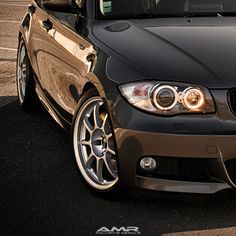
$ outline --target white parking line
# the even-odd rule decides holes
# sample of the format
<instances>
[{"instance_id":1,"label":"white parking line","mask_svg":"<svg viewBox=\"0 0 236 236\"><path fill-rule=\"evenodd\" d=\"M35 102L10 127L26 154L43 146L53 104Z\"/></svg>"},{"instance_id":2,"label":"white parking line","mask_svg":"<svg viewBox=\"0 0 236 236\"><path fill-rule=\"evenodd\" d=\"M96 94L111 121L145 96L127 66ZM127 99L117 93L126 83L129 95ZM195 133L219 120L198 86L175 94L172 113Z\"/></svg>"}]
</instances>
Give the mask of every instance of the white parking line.
<instances>
[{"instance_id":1,"label":"white parking line","mask_svg":"<svg viewBox=\"0 0 236 236\"><path fill-rule=\"evenodd\" d=\"M13 23L17 24L22 23L20 21L16 21L4 20L0 20L0 23Z\"/></svg>"},{"instance_id":2,"label":"white parking line","mask_svg":"<svg viewBox=\"0 0 236 236\"><path fill-rule=\"evenodd\" d=\"M26 7L29 5L18 4L14 4L4 3L0 3L0 6L11 6L22 7Z\"/></svg>"},{"instance_id":3,"label":"white parking line","mask_svg":"<svg viewBox=\"0 0 236 236\"><path fill-rule=\"evenodd\" d=\"M0 50L15 51L17 51L17 49L4 47L0 47Z\"/></svg>"}]
</instances>

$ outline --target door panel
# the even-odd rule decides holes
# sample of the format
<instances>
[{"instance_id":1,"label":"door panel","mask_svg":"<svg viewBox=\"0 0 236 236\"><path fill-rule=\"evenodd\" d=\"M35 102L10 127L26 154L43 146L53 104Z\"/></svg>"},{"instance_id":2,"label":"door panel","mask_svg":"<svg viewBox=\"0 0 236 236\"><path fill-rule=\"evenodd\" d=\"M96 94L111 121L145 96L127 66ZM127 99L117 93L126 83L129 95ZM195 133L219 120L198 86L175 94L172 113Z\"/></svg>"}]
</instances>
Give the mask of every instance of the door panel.
<instances>
[{"instance_id":1,"label":"door panel","mask_svg":"<svg viewBox=\"0 0 236 236\"><path fill-rule=\"evenodd\" d=\"M44 75L44 52L43 54L44 48L44 39L46 31L43 27L42 22L44 18L45 20L45 12L40 8L41 7L34 2L33 3L34 8L35 6L35 11L36 12L32 13L32 17L30 22L29 29L26 33L26 38L28 46L28 51L31 62L31 63L33 70L36 74L40 82L42 80L41 79Z\"/></svg>"},{"instance_id":2,"label":"door panel","mask_svg":"<svg viewBox=\"0 0 236 236\"><path fill-rule=\"evenodd\" d=\"M50 15L48 13L46 17L52 24L52 29L48 30L45 36L44 56L46 76L43 81L48 97L55 109L60 113L62 113L61 108L65 114L60 114L68 120L67 115L73 115L77 105L79 97L82 91L82 88L86 81L86 75L90 69L91 63L87 61L87 56L94 53L93 46L79 35L73 27L73 19L70 15L70 25L66 24L65 18L63 24Z\"/></svg>"}]
</instances>

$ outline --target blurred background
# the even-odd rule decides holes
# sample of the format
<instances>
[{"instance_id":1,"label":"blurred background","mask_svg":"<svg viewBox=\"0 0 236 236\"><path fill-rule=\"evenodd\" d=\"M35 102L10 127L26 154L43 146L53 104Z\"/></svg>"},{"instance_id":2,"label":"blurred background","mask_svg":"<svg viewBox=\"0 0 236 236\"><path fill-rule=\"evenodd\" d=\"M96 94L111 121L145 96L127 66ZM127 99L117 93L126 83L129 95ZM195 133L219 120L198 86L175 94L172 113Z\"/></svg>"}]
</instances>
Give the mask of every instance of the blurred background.
<instances>
[{"instance_id":1,"label":"blurred background","mask_svg":"<svg viewBox=\"0 0 236 236\"><path fill-rule=\"evenodd\" d=\"M0 106L4 105L16 99L15 75L16 55L17 41L17 37L19 25L26 11L28 5L30 1L14 0L0 0Z\"/></svg>"}]
</instances>

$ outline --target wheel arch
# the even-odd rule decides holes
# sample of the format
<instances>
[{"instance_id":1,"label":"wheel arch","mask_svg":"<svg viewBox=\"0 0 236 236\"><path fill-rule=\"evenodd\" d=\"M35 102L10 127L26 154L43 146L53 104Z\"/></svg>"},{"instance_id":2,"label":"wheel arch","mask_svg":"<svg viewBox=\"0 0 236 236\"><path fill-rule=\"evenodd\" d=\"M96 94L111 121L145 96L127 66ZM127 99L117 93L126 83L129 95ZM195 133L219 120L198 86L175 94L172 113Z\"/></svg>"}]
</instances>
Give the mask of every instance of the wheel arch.
<instances>
[{"instance_id":1,"label":"wheel arch","mask_svg":"<svg viewBox=\"0 0 236 236\"><path fill-rule=\"evenodd\" d=\"M85 84L82 91L82 95L88 91L89 90L93 89L97 91L99 93L98 89L92 82L89 82L85 83Z\"/></svg>"},{"instance_id":2,"label":"wheel arch","mask_svg":"<svg viewBox=\"0 0 236 236\"><path fill-rule=\"evenodd\" d=\"M24 30L20 30L18 34L18 45L19 45L21 38L23 40L25 45L26 51L27 54L30 62L30 66L31 64L31 57L29 51L28 45L28 41L25 34ZM22 28L22 25L21 26Z\"/></svg>"},{"instance_id":3,"label":"wheel arch","mask_svg":"<svg viewBox=\"0 0 236 236\"><path fill-rule=\"evenodd\" d=\"M87 92L90 90L94 90L97 94L98 95L102 98L103 101L107 111L108 111L110 116L111 116L109 107L105 98L106 98L105 92L103 87L101 83L99 82L94 82L88 81L88 82L84 84L82 91L81 97ZM75 113L77 113L78 110L78 106L77 108Z\"/></svg>"}]
</instances>

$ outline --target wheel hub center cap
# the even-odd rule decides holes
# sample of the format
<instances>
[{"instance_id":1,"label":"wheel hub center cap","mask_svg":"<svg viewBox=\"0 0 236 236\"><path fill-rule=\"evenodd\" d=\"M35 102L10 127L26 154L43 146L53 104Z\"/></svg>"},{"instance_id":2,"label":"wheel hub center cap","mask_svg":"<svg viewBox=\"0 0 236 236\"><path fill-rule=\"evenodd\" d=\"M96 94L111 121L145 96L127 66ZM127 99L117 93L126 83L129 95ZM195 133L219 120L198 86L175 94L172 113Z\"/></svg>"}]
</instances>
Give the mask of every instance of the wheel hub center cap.
<instances>
[{"instance_id":1,"label":"wheel hub center cap","mask_svg":"<svg viewBox=\"0 0 236 236\"><path fill-rule=\"evenodd\" d=\"M91 140L92 144L92 148L94 153L97 157L101 157L103 156L105 151L106 151L107 145L107 140L106 136L102 130L100 129L96 129L92 134Z\"/></svg>"}]
</instances>

